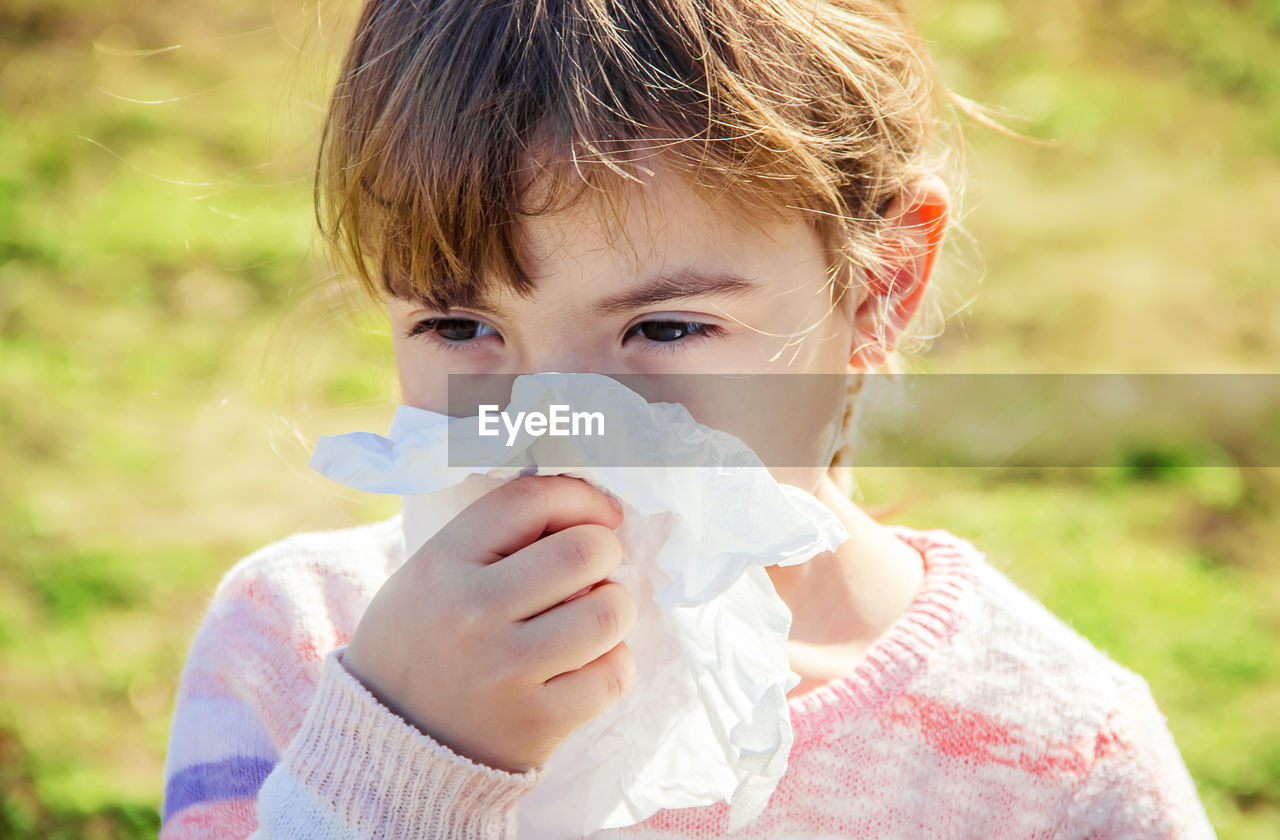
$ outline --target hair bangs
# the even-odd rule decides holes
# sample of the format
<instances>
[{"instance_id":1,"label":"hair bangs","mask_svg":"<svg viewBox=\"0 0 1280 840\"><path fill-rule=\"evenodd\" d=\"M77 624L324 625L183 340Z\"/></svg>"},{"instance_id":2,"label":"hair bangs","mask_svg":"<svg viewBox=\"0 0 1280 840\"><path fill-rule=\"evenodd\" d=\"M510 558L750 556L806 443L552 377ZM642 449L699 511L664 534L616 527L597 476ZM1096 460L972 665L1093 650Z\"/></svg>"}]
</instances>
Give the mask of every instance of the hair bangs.
<instances>
[{"instance_id":1,"label":"hair bangs","mask_svg":"<svg viewBox=\"0 0 1280 840\"><path fill-rule=\"evenodd\" d=\"M366 4L340 73L324 127L316 184L320 229L367 292L423 301L439 310L476 301L503 287L527 297L535 287L520 252L520 219L565 208L589 194L620 219L626 184L642 184L658 162L680 174L712 204L726 204L743 219L764 219L789 210L805 212L837 263L872 268L878 258L878 211L919 171L928 128L928 75L894 4L867 0L809 3L780 0L668 0L658 3L629 0L372 0Z\"/></svg>"}]
</instances>

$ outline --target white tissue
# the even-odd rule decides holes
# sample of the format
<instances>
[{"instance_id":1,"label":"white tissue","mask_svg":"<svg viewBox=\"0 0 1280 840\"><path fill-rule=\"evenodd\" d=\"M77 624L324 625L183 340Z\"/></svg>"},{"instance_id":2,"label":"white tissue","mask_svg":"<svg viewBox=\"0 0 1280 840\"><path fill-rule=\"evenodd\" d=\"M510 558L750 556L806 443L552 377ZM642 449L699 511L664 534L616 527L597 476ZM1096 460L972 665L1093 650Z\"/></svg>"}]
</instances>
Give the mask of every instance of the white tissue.
<instances>
[{"instance_id":1,"label":"white tissue","mask_svg":"<svg viewBox=\"0 0 1280 840\"><path fill-rule=\"evenodd\" d=\"M697 423L682 404L649 402L614 379L598 374L539 373L515 377L507 411L548 411L552 404L605 412L607 436L521 436L509 447L506 434L481 440L473 434L477 421L399 405L388 438L363 432L320 438L310 465L333 480L365 491L402 494L406 550L410 555L463 508L501 483L523 474L567 474L582 478L623 502L624 519L616 530L624 551L623 565L610 577L631 591L639 607L637 623L625 639L636 659L637 679L618 703L573 733L551 757L542 781L517 806L520 838L564 838L637 824L660 810L730 802L730 832L757 819L786 768L793 737L786 695L800 680L789 668L786 645L792 616L773 588L764 566L798 564L839 546L850 536L835 515L806 491L776 482L752 451L738 438ZM486 467L447 467L449 429L468 424L471 445L492 446ZM652 463L658 451L665 466L599 466L603 464ZM565 447L575 452L572 470L541 465L570 462Z\"/></svg>"}]
</instances>

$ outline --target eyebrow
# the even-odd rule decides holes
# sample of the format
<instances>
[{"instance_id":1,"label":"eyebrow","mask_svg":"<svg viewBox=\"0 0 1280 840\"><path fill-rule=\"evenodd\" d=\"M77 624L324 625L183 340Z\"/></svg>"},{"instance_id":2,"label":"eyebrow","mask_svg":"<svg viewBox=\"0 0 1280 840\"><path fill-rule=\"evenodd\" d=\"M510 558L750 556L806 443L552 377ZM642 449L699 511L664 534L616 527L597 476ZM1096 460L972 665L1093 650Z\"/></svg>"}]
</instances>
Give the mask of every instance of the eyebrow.
<instances>
[{"instance_id":1,"label":"eyebrow","mask_svg":"<svg viewBox=\"0 0 1280 840\"><path fill-rule=\"evenodd\" d=\"M635 288L599 301L591 307L592 313L598 316L616 315L658 303L676 299L699 296L717 296L734 297L746 295L759 289L759 284L736 275L721 273L710 273L690 268L686 268L669 274L662 274L648 279Z\"/></svg>"},{"instance_id":2,"label":"eyebrow","mask_svg":"<svg viewBox=\"0 0 1280 840\"><path fill-rule=\"evenodd\" d=\"M624 313L647 306L672 300L700 296L738 297L750 294L760 289L761 284L734 274L719 272L708 272L692 268L684 268L671 273L659 274L647 279L634 288L598 301L590 307L590 314L598 318ZM500 317L503 313L499 308L482 300L470 300L464 306L479 312Z\"/></svg>"}]
</instances>

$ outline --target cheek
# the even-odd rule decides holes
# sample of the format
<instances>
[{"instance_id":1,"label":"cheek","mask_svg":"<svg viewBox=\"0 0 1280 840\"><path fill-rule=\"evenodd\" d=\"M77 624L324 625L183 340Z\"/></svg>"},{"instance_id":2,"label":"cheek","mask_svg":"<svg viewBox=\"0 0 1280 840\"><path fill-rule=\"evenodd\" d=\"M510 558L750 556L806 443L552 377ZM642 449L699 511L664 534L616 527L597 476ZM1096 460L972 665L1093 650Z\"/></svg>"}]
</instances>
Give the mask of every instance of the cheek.
<instances>
[{"instance_id":1,"label":"cheek","mask_svg":"<svg viewBox=\"0 0 1280 840\"><path fill-rule=\"evenodd\" d=\"M409 339L396 339L394 346L400 390L400 402L421 409L443 413L447 412L448 396L448 371L437 364L428 364L427 353L413 346Z\"/></svg>"},{"instance_id":2,"label":"cheek","mask_svg":"<svg viewBox=\"0 0 1280 840\"><path fill-rule=\"evenodd\" d=\"M679 393L659 394L661 400L682 403L697 422L740 438L778 478L780 470L791 478L787 481L801 487L812 470L824 471L829 463L832 438L843 412L847 382L846 371L838 370L833 373L810 371L788 373L766 372L756 376L692 377L698 388ZM654 402L654 395L646 394L646 398Z\"/></svg>"},{"instance_id":3,"label":"cheek","mask_svg":"<svg viewBox=\"0 0 1280 840\"><path fill-rule=\"evenodd\" d=\"M841 310L837 309L829 314L806 338L806 343L810 345L808 354L809 358L808 370L817 373L843 374L847 371L854 342L855 331L852 322Z\"/></svg>"}]
</instances>

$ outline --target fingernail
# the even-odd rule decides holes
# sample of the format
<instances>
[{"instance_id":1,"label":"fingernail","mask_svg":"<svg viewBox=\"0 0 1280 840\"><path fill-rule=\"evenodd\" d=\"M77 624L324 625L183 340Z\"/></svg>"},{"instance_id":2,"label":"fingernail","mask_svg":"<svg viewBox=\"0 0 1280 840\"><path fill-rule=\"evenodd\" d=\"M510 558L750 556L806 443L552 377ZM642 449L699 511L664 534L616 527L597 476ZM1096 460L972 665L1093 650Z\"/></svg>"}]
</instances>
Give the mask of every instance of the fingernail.
<instances>
[{"instance_id":1,"label":"fingernail","mask_svg":"<svg viewBox=\"0 0 1280 840\"><path fill-rule=\"evenodd\" d=\"M608 500L614 509L619 513L623 513L623 508L619 500L611 496L607 496Z\"/></svg>"}]
</instances>

